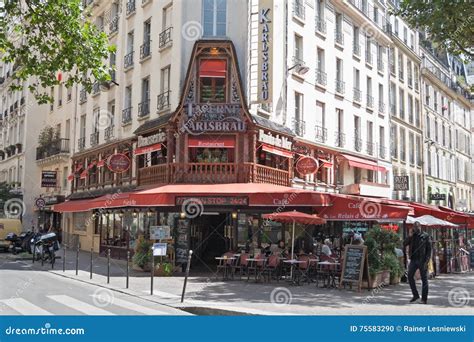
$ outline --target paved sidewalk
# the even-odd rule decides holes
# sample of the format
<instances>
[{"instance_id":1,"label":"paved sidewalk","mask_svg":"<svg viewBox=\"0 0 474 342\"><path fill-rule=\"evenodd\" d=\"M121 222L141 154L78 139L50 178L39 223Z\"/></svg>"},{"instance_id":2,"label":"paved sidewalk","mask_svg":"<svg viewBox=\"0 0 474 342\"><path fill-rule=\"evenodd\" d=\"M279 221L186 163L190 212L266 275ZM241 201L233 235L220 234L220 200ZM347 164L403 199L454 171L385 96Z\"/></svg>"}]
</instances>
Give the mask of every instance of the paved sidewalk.
<instances>
[{"instance_id":1,"label":"paved sidewalk","mask_svg":"<svg viewBox=\"0 0 474 342\"><path fill-rule=\"evenodd\" d=\"M158 303L180 308L201 308L198 312L221 313L213 310L226 310L236 313L273 315L277 314L294 315L411 315L472 315L474 304L474 273L444 275L430 281L429 305L407 304L412 295L407 284L392 285L374 290L359 292L345 290L318 288L313 284L298 286L292 286L285 282L259 283L235 280L225 282L217 279L211 274L204 276L195 276L192 270L188 282L184 304L180 302L181 293L185 277L154 277L154 294L150 296L150 274L130 270L129 288L125 289L125 263L121 261L111 260L111 281L107 285L106 269L107 259L93 255L93 279L89 275L90 253L80 252L79 275L75 276L75 251L68 251L66 258L66 271L62 272L62 259L57 260L56 270L52 270L46 264L42 267L37 263L31 266L31 261L20 261L30 266L25 268L43 269L60 276L69 278L107 288Z\"/></svg>"}]
</instances>

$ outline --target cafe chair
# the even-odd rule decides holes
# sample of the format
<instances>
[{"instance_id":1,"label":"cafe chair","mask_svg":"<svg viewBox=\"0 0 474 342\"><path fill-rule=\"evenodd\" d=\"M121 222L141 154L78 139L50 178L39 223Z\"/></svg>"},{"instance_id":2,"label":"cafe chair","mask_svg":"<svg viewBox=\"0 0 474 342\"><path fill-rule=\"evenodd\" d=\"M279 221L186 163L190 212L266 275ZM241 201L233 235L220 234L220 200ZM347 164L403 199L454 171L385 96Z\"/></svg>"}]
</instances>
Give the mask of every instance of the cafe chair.
<instances>
[{"instance_id":1,"label":"cafe chair","mask_svg":"<svg viewBox=\"0 0 474 342\"><path fill-rule=\"evenodd\" d=\"M233 264L232 269L232 274L235 275L238 271L239 275L239 280L241 280L243 275L247 274L248 276L248 268L249 262L247 259L251 256L247 253L245 253L240 255L240 257L237 262Z\"/></svg>"},{"instance_id":2,"label":"cafe chair","mask_svg":"<svg viewBox=\"0 0 474 342\"><path fill-rule=\"evenodd\" d=\"M261 275L264 268L265 262L265 255L261 253L255 256L255 259L262 259L262 261L253 261L249 263L248 268L248 274L247 281L249 281L250 277L250 273L254 273L255 281L258 281L259 276Z\"/></svg>"},{"instance_id":3,"label":"cafe chair","mask_svg":"<svg viewBox=\"0 0 474 342\"><path fill-rule=\"evenodd\" d=\"M217 280L219 272L222 272L224 281L225 280L229 278L229 272L232 278L233 278L232 270L233 260L232 259L234 255L232 252L227 252L222 255L223 258L228 258L226 259L220 260L217 266L216 277Z\"/></svg>"},{"instance_id":4,"label":"cafe chair","mask_svg":"<svg viewBox=\"0 0 474 342\"><path fill-rule=\"evenodd\" d=\"M270 281L271 283L272 275L276 277L277 282L279 281L280 271L280 258L276 255L271 255L267 260L267 262L264 268L262 274L263 272L264 279L265 277L269 283Z\"/></svg>"}]
</instances>

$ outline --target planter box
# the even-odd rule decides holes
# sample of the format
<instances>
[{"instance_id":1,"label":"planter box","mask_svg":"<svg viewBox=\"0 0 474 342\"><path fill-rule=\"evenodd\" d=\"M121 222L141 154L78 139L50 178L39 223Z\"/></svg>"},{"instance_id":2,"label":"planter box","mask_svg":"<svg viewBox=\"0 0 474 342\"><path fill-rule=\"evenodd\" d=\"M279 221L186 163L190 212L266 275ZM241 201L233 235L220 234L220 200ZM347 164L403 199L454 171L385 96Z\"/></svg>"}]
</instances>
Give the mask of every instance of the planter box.
<instances>
[{"instance_id":1,"label":"planter box","mask_svg":"<svg viewBox=\"0 0 474 342\"><path fill-rule=\"evenodd\" d=\"M397 277L391 277L390 281L390 285L396 285L400 283L401 279L401 277L399 276Z\"/></svg>"},{"instance_id":2,"label":"planter box","mask_svg":"<svg viewBox=\"0 0 474 342\"><path fill-rule=\"evenodd\" d=\"M382 277L381 281L386 285L389 285L390 283L390 271L388 270L384 270L380 272L382 272Z\"/></svg>"},{"instance_id":3,"label":"planter box","mask_svg":"<svg viewBox=\"0 0 474 342\"><path fill-rule=\"evenodd\" d=\"M371 276L371 284L369 285L366 280L362 282L362 288L367 289L373 289L378 287L384 284L383 286L385 286L389 284L390 280L389 277L387 282L384 282L384 271L379 271L373 276Z\"/></svg>"}]
</instances>

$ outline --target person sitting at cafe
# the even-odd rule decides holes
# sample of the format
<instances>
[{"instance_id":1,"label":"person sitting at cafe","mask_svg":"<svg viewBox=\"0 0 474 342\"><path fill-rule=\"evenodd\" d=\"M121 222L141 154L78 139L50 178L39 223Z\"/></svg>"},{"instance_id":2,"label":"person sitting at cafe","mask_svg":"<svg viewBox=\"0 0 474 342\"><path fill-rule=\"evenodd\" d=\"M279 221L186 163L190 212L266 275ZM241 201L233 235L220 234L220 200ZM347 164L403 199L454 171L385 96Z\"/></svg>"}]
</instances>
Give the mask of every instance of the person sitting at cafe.
<instances>
[{"instance_id":1,"label":"person sitting at cafe","mask_svg":"<svg viewBox=\"0 0 474 342\"><path fill-rule=\"evenodd\" d=\"M325 256L329 257L333 254L331 248L331 241L329 239L325 239L321 251Z\"/></svg>"},{"instance_id":2,"label":"person sitting at cafe","mask_svg":"<svg viewBox=\"0 0 474 342\"><path fill-rule=\"evenodd\" d=\"M289 255L285 245L285 243L283 240L279 240L277 245L272 245L271 250L273 255L277 255L281 257L286 257Z\"/></svg>"}]
</instances>

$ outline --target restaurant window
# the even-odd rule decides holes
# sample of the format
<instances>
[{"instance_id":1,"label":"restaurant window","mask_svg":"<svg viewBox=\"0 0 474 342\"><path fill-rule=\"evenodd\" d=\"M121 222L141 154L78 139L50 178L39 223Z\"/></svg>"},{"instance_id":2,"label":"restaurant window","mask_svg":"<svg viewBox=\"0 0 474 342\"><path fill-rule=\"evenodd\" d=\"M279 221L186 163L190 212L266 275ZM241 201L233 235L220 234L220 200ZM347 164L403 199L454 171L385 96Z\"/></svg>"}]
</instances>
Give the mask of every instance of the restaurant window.
<instances>
[{"instance_id":1,"label":"restaurant window","mask_svg":"<svg viewBox=\"0 0 474 342\"><path fill-rule=\"evenodd\" d=\"M214 103L221 103L226 102L226 88L227 66L226 60L220 59L205 59L200 61L200 70L199 74L200 78L200 102L205 103L209 102Z\"/></svg>"},{"instance_id":2,"label":"restaurant window","mask_svg":"<svg viewBox=\"0 0 474 342\"><path fill-rule=\"evenodd\" d=\"M208 136L206 137L190 137L188 141L190 162L195 163L233 163L235 160L235 136Z\"/></svg>"},{"instance_id":3,"label":"restaurant window","mask_svg":"<svg viewBox=\"0 0 474 342\"><path fill-rule=\"evenodd\" d=\"M203 0L203 21L204 25L203 30L203 35L206 36L221 36L221 37L226 35L226 0Z\"/></svg>"}]
</instances>

